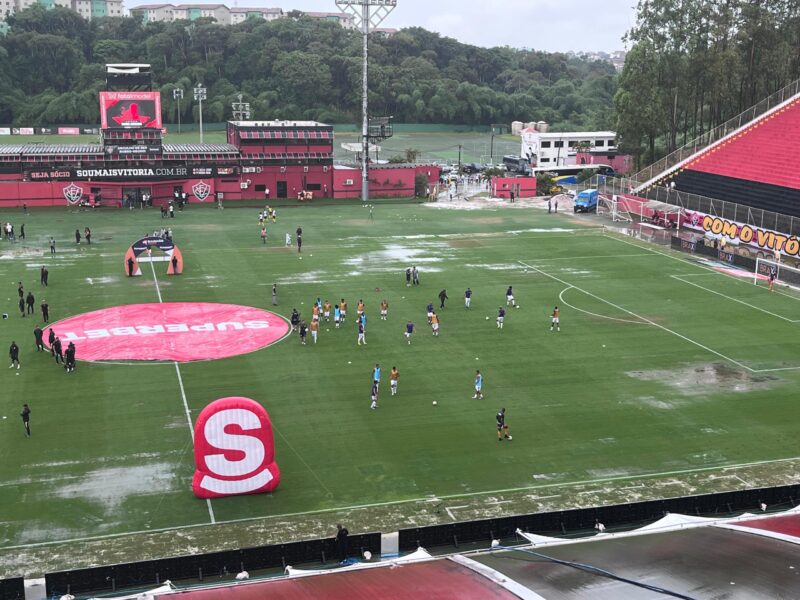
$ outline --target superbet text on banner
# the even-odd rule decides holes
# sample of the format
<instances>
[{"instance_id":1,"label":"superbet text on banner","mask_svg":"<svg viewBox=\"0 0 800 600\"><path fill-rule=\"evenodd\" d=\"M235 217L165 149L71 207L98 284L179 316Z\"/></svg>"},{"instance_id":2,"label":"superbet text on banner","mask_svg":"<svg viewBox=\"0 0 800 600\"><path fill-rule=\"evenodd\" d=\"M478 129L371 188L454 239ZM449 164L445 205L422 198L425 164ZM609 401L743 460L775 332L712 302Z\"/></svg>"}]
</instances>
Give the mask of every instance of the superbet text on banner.
<instances>
[{"instance_id":1,"label":"superbet text on banner","mask_svg":"<svg viewBox=\"0 0 800 600\"><path fill-rule=\"evenodd\" d=\"M216 400L203 409L195 425L195 458L196 468L192 485L194 494L200 498L217 498L229 496L270 492L276 489L280 482L280 471L274 456L274 440L271 422L268 414L262 406L253 400L245 397L229 397Z\"/></svg>"}]
</instances>

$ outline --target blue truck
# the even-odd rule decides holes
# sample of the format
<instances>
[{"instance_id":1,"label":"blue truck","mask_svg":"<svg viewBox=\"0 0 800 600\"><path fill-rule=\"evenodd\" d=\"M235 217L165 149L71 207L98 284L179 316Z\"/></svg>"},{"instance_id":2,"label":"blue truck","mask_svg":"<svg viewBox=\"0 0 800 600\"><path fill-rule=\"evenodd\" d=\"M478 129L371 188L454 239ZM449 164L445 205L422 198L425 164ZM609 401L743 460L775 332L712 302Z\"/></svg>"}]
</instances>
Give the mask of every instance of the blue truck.
<instances>
[{"instance_id":1,"label":"blue truck","mask_svg":"<svg viewBox=\"0 0 800 600\"><path fill-rule=\"evenodd\" d=\"M574 212L592 212L597 210L598 200L598 189L587 189L582 191L575 197L574 204Z\"/></svg>"}]
</instances>

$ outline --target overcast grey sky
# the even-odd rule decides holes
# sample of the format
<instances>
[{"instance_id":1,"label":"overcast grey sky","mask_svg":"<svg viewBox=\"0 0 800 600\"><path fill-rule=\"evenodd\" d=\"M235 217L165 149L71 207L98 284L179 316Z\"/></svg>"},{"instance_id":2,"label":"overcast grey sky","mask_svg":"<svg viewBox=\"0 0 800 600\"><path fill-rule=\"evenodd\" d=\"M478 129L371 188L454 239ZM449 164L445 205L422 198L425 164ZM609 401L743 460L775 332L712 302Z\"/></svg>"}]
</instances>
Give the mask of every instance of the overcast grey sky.
<instances>
[{"instance_id":1,"label":"overcast grey sky","mask_svg":"<svg viewBox=\"0 0 800 600\"><path fill-rule=\"evenodd\" d=\"M410 26L420 26L473 45L525 47L548 51L582 51L601 50L610 51L623 49L622 36L634 22L636 0L398 0L396 9L385 21L384 26L399 28ZM239 6L256 5L279 6L285 10L293 9L333 12L337 10L334 0L239 0Z\"/></svg>"}]
</instances>

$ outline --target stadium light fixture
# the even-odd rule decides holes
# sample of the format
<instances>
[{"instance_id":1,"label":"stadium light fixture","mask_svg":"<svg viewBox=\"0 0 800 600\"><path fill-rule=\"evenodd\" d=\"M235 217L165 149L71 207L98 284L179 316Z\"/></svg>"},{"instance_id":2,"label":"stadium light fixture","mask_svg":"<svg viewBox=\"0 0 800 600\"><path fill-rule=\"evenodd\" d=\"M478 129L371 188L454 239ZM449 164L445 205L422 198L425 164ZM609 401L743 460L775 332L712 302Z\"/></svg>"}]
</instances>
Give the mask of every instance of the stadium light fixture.
<instances>
[{"instance_id":1,"label":"stadium light fixture","mask_svg":"<svg viewBox=\"0 0 800 600\"><path fill-rule=\"evenodd\" d=\"M207 88L203 87L201 83L198 83L193 90L194 94L194 99L199 102L199 117L200 137L200 141L201 145L204 141L203 132L203 119L202 106L203 100L207 100Z\"/></svg>"},{"instance_id":2,"label":"stadium light fixture","mask_svg":"<svg viewBox=\"0 0 800 600\"><path fill-rule=\"evenodd\" d=\"M361 30L363 38L362 93L362 202L366 203L369 199L368 178L369 138L368 95L368 37L371 29L377 28L396 7L397 0L335 0L336 5L342 12L351 14L357 27Z\"/></svg>"},{"instance_id":3,"label":"stadium light fixture","mask_svg":"<svg viewBox=\"0 0 800 600\"><path fill-rule=\"evenodd\" d=\"M243 102L243 94L237 94L238 102L232 102L232 114L235 121L248 121L251 117L250 103Z\"/></svg>"}]
</instances>

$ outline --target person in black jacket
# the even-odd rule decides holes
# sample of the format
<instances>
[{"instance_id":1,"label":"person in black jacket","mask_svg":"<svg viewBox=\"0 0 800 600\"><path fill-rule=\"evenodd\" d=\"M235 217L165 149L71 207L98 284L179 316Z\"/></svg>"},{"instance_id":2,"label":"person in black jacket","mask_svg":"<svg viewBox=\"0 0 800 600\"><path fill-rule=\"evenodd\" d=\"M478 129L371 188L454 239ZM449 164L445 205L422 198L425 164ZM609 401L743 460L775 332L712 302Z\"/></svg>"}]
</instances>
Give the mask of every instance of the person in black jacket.
<instances>
[{"instance_id":1,"label":"person in black jacket","mask_svg":"<svg viewBox=\"0 0 800 600\"><path fill-rule=\"evenodd\" d=\"M444 309L445 307L445 302L448 298L445 288L439 293L440 305L440 309Z\"/></svg>"},{"instance_id":2,"label":"person in black jacket","mask_svg":"<svg viewBox=\"0 0 800 600\"><path fill-rule=\"evenodd\" d=\"M40 352L44 350L43 339L43 331L38 324L33 331L35 337L36 351Z\"/></svg>"},{"instance_id":3,"label":"person in black jacket","mask_svg":"<svg viewBox=\"0 0 800 600\"><path fill-rule=\"evenodd\" d=\"M68 345L65 356L64 368L66 373L74 372L75 368L75 359L76 349L74 343L70 342Z\"/></svg>"},{"instance_id":4,"label":"person in black jacket","mask_svg":"<svg viewBox=\"0 0 800 600\"><path fill-rule=\"evenodd\" d=\"M344 563L347 559L348 547L348 539L349 531L340 524L337 524L336 542L338 559L340 563Z\"/></svg>"},{"instance_id":5,"label":"person in black jacket","mask_svg":"<svg viewBox=\"0 0 800 600\"><path fill-rule=\"evenodd\" d=\"M56 335L53 345L54 354L57 365L59 362L64 363L64 359L61 340Z\"/></svg>"},{"instance_id":6,"label":"person in black jacket","mask_svg":"<svg viewBox=\"0 0 800 600\"><path fill-rule=\"evenodd\" d=\"M19 357L19 348L13 340L9 350L10 361L11 359L11 364L9 368L13 368L15 365L18 370L20 368Z\"/></svg>"},{"instance_id":7,"label":"person in black jacket","mask_svg":"<svg viewBox=\"0 0 800 600\"><path fill-rule=\"evenodd\" d=\"M27 404L24 404L22 411L20 414L25 428L26 434L29 438L31 435L30 427L29 423L31 410Z\"/></svg>"}]
</instances>

